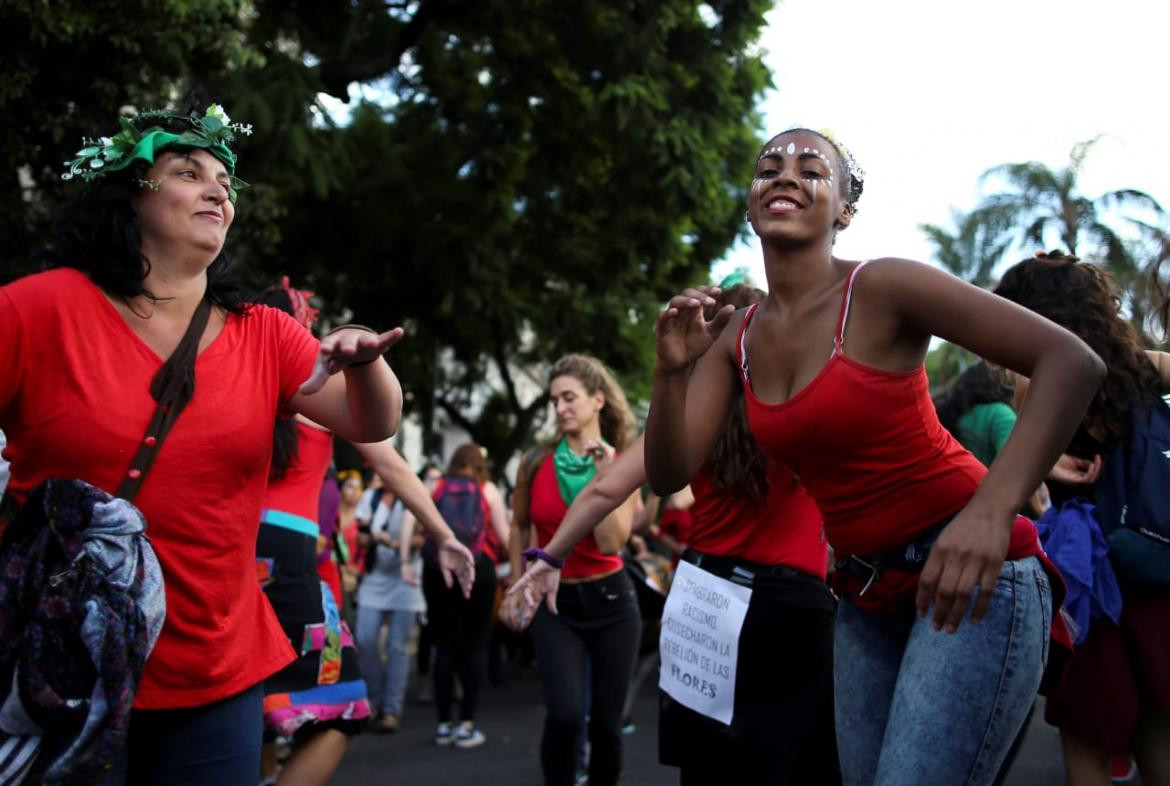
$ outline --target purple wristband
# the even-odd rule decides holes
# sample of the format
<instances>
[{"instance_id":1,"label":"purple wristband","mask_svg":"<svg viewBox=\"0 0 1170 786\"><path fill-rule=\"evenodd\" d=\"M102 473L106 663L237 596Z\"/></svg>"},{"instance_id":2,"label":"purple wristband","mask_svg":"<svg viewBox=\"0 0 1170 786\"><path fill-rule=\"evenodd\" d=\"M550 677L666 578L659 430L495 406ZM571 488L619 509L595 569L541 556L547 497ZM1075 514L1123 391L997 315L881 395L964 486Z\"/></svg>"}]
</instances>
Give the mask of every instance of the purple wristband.
<instances>
[{"instance_id":1,"label":"purple wristband","mask_svg":"<svg viewBox=\"0 0 1170 786\"><path fill-rule=\"evenodd\" d=\"M553 557L542 549L534 546L523 551L522 555L526 560L530 562L537 559L544 562L555 569L562 569L564 564L564 560Z\"/></svg>"}]
</instances>

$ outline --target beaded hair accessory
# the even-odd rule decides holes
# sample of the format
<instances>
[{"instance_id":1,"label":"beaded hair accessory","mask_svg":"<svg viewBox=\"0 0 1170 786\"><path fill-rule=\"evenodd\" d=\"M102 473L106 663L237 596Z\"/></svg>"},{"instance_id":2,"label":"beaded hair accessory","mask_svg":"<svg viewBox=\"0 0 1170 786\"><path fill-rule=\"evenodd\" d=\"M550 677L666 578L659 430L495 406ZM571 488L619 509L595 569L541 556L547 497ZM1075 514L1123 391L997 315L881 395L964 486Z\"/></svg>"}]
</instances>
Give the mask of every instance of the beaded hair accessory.
<instances>
[{"instance_id":1,"label":"beaded hair accessory","mask_svg":"<svg viewBox=\"0 0 1170 786\"><path fill-rule=\"evenodd\" d=\"M849 202L856 202L860 196L864 185L865 171L858 163L847 146L826 128L818 131L823 137L835 145L841 153L849 178Z\"/></svg>"},{"instance_id":2,"label":"beaded hair accessory","mask_svg":"<svg viewBox=\"0 0 1170 786\"><path fill-rule=\"evenodd\" d=\"M202 117L196 114L185 116L165 110L150 110L131 117L123 116L118 119L122 130L111 137L83 138L84 147L77 151L76 159L64 163L68 168L61 176L63 180L70 180L77 176L89 181L140 163L149 166L153 164L157 155L165 150L205 149L224 164L230 177L229 198L234 204L240 191L248 185L235 176L236 156L229 147L235 140L235 133L249 135L253 132L250 124L232 123L225 111L218 104L211 104ZM181 133L173 133L156 124L139 131L132 121L149 119L186 121L190 127ZM138 179L140 185L155 188L150 181Z\"/></svg>"}]
</instances>

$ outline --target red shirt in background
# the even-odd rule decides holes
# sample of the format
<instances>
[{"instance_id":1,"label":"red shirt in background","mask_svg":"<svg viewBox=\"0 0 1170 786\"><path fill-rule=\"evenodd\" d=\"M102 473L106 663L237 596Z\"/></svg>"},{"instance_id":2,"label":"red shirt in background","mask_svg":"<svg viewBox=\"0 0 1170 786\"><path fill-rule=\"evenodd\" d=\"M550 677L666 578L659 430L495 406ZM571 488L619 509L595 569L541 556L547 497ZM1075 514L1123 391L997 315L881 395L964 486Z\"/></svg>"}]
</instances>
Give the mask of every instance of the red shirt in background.
<instances>
[{"instance_id":1,"label":"red shirt in background","mask_svg":"<svg viewBox=\"0 0 1170 786\"><path fill-rule=\"evenodd\" d=\"M568 511L557 482L551 451L537 471L530 484L529 519L536 531L539 546L543 548L552 538ZM624 564L620 555L606 555L601 553L592 532L578 543L566 559L562 572L562 579L580 579L612 573L622 568Z\"/></svg>"}]
</instances>

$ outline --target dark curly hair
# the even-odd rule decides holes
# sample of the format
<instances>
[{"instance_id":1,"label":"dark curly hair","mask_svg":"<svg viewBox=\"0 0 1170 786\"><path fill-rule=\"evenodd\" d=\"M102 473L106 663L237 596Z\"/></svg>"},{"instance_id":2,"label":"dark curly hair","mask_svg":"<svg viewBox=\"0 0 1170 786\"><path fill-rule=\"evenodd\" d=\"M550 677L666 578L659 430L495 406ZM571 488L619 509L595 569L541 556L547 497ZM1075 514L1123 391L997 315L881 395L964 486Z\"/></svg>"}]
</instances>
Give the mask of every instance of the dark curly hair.
<instances>
[{"instance_id":1,"label":"dark curly hair","mask_svg":"<svg viewBox=\"0 0 1170 786\"><path fill-rule=\"evenodd\" d=\"M968 368L944 391L934 398L934 402L938 417L943 426L953 434L957 433L959 419L977 405L991 403L1011 403L1011 392L1002 376L993 372L984 362L978 362Z\"/></svg>"},{"instance_id":2,"label":"dark curly hair","mask_svg":"<svg viewBox=\"0 0 1170 786\"><path fill-rule=\"evenodd\" d=\"M299 438L295 419L277 417L273 434L273 453L269 476L269 480L278 480L284 477L287 471L299 453ZM292 303L287 293L277 285L262 290L248 299L250 303L266 305L283 310L291 316L294 312Z\"/></svg>"},{"instance_id":3,"label":"dark curly hair","mask_svg":"<svg viewBox=\"0 0 1170 786\"><path fill-rule=\"evenodd\" d=\"M97 179L87 185L75 199L65 207L55 223L53 240L37 255L40 267L69 267L84 273L97 285L112 295L128 299L142 295L154 300L144 283L152 264L141 251L138 217L131 205L131 198L142 188L137 182L148 167L143 162ZM233 263L225 245L207 270L207 296L213 304L234 313L244 311L243 290L229 275ZM138 117L130 120L140 130L154 125L179 134L191 127L190 121L183 117Z\"/></svg>"},{"instance_id":4,"label":"dark curly hair","mask_svg":"<svg viewBox=\"0 0 1170 786\"><path fill-rule=\"evenodd\" d=\"M752 434L747 420L745 400L740 392L705 465L716 487L737 497L746 499L758 506L762 505L767 497L771 462ZM765 294L756 288L741 284L724 290L717 299L717 304L707 309L707 319L711 318L717 310L728 304L741 308L751 305L763 299Z\"/></svg>"},{"instance_id":5,"label":"dark curly hair","mask_svg":"<svg viewBox=\"0 0 1170 786\"><path fill-rule=\"evenodd\" d=\"M1133 398L1156 402L1161 386L1159 374L1144 352L1136 328L1120 315L1121 295L1113 277L1102 268L1057 250L1019 262L1005 273L994 292L1035 312L1070 330L1088 344L1107 365L1107 376L1090 405L1075 442L1089 436L1108 448L1124 435L1127 404Z\"/></svg>"}]
</instances>

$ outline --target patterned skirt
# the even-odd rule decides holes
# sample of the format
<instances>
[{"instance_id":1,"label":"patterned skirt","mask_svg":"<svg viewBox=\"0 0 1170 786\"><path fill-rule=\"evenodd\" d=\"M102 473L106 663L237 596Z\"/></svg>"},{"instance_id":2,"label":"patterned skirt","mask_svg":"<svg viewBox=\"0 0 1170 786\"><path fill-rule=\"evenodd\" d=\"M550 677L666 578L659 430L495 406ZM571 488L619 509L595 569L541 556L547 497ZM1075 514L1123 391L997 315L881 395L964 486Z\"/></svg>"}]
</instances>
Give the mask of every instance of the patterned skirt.
<instances>
[{"instance_id":1,"label":"patterned skirt","mask_svg":"<svg viewBox=\"0 0 1170 786\"><path fill-rule=\"evenodd\" d=\"M296 746L318 731L333 728L350 735L359 733L370 715L366 686L359 669L357 653L349 627L341 617L331 591L319 578L316 567L316 537L273 522L267 515L257 542L258 576L283 628L299 658L264 682L265 736L285 736Z\"/></svg>"}]
</instances>

